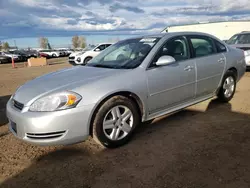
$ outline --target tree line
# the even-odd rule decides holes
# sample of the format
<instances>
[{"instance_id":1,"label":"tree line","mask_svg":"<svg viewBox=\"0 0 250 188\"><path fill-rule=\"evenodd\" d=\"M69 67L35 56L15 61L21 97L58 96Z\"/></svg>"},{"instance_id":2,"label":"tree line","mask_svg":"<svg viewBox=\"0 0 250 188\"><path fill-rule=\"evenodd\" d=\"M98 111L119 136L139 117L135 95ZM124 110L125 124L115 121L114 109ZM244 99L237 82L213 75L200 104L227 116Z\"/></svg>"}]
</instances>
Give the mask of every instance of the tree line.
<instances>
[{"instance_id":1,"label":"tree line","mask_svg":"<svg viewBox=\"0 0 250 188\"><path fill-rule=\"evenodd\" d=\"M79 48L85 48L87 45L86 40L84 36L80 36L77 35L73 36L71 42L72 42L72 46L74 49ZM40 37L38 40L39 46L40 48L47 49L49 45L49 41L48 38L44 37ZM3 50L8 51L10 48L10 46L8 42L1 42L0 40L0 51ZM108 39L109 42L114 42L114 41L116 42L120 40L121 39L117 38L113 41L112 39Z\"/></svg>"},{"instance_id":2,"label":"tree line","mask_svg":"<svg viewBox=\"0 0 250 188\"><path fill-rule=\"evenodd\" d=\"M76 35L72 37L72 46L74 49L79 48L85 48L87 46L85 37L84 36L80 36ZM38 39L39 47L45 49L48 47L49 43L49 42L48 38L44 37L41 37Z\"/></svg>"},{"instance_id":3,"label":"tree line","mask_svg":"<svg viewBox=\"0 0 250 188\"><path fill-rule=\"evenodd\" d=\"M8 51L10 47L8 42L1 42L0 40L0 51L3 50Z\"/></svg>"}]
</instances>

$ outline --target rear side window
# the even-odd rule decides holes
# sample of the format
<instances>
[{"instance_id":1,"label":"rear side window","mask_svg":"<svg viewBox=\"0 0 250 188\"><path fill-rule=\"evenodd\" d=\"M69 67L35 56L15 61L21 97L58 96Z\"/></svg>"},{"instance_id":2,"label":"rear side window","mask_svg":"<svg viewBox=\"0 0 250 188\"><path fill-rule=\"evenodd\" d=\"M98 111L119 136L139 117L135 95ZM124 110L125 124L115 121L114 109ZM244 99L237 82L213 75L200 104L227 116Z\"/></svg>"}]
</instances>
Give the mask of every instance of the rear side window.
<instances>
[{"instance_id":1,"label":"rear side window","mask_svg":"<svg viewBox=\"0 0 250 188\"><path fill-rule=\"evenodd\" d=\"M215 40L215 43L217 50L218 53L222 53L227 51L227 50L226 46Z\"/></svg>"},{"instance_id":2,"label":"rear side window","mask_svg":"<svg viewBox=\"0 0 250 188\"><path fill-rule=\"evenodd\" d=\"M216 53L216 50L214 46L213 40L207 37L202 37L196 36L198 37L190 37L190 40L194 50L194 53L195 57L201 57L211 55Z\"/></svg>"}]
</instances>

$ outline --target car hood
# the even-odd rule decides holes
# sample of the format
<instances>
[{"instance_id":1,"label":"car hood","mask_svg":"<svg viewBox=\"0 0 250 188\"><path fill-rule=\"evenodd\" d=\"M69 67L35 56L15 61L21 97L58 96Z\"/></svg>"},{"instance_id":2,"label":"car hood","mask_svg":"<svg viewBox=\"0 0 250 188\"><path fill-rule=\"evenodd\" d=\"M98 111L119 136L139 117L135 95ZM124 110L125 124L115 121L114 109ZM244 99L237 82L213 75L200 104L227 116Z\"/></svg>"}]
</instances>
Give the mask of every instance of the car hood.
<instances>
[{"instance_id":1,"label":"car hood","mask_svg":"<svg viewBox=\"0 0 250 188\"><path fill-rule=\"evenodd\" d=\"M102 78L114 75L122 72L127 70L99 68L84 66L86 67L75 67L71 68L63 69L59 71L47 74L30 81L19 87L13 96L15 100L27 106L28 105L38 98L47 94L60 91L69 90L73 90L74 88L81 87L88 83L96 81Z\"/></svg>"},{"instance_id":2,"label":"car hood","mask_svg":"<svg viewBox=\"0 0 250 188\"><path fill-rule=\"evenodd\" d=\"M78 54L85 52L83 51L79 52L81 51L77 52L74 52L70 54L70 57L80 55Z\"/></svg>"}]
</instances>

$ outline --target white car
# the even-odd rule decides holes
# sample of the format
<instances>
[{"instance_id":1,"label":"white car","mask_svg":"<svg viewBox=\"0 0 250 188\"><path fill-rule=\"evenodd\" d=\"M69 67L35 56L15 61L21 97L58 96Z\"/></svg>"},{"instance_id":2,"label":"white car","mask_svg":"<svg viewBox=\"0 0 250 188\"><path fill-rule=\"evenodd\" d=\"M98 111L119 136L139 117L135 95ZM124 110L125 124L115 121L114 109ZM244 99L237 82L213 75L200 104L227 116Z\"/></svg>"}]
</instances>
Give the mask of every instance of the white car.
<instances>
[{"instance_id":1,"label":"white car","mask_svg":"<svg viewBox=\"0 0 250 188\"><path fill-rule=\"evenodd\" d=\"M7 52L0 52L0 55L9 57L14 59L14 61L17 61L21 59L21 56L16 54L12 54Z\"/></svg>"},{"instance_id":2,"label":"white car","mask_svg":"<svg viewBox=\"0 0 250 188\"><path fill-rule=\"evenodd\" d=\"M51 57L58 57L62 56L62 53L58 51L54 50L40 50L39 52L46 54Z\"/></svg>"},{"instance_id":3,"label":"white car","mask_svg":"<svg viewBox=\"0 0 250 188\"><path fill-rule=\"evenodd\" d=\"M83 51L82 52L72 53L69 57L69 63L73 65L86 65L88 61L89 61L96 56L102 51L106 49L108 47L112 45L114 43L103 43L99 44L92 49Z\"/></svg>"},{"instance_id":4,"label":"white car","mask_svg":"<svg viewBox=\"0 0 250 188\"><path fill-rule=\"evenodd\" d=\"M244 52L245 56L245 59L247 67L248 69L250 66L250 50L248 50Z\"/></svg>"}]
</instances>

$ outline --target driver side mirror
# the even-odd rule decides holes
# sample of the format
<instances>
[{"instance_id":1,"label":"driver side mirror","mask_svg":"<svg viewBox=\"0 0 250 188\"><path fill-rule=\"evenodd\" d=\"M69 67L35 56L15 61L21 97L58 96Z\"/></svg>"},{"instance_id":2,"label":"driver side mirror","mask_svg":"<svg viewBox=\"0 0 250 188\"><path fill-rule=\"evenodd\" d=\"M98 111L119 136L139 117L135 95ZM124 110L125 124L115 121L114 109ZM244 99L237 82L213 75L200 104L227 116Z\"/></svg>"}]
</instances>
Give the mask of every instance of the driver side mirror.
<instances>
[{"instance_id":1,"label":"driver side mirror","mask_svg":"<svg viewBox=\"0 0 250 188\"><path fill-rule=\"evenodd\" d=\"M176 60L171 56L161 56L156 63L157 66L163 66L171 64L176 62Z\"/></svg>"},{"instance_id":2,"label":"driver side mirror","mask_svg":"<svg viewBox=\"0 0 250 188\"><path fill-rule=\"evenodd\" d=\"M97 52L102 51L98 48L96 48L95 51Z\"/></svg>"}]
</instances>

